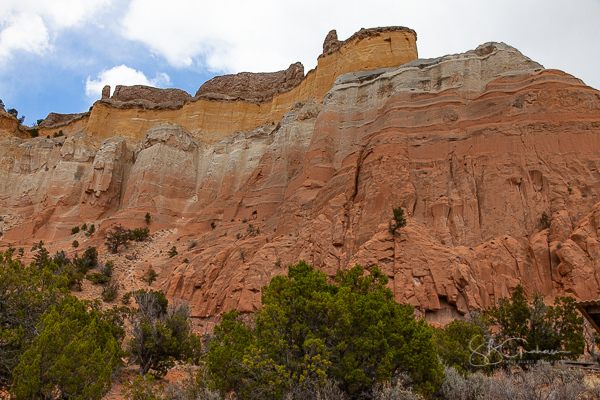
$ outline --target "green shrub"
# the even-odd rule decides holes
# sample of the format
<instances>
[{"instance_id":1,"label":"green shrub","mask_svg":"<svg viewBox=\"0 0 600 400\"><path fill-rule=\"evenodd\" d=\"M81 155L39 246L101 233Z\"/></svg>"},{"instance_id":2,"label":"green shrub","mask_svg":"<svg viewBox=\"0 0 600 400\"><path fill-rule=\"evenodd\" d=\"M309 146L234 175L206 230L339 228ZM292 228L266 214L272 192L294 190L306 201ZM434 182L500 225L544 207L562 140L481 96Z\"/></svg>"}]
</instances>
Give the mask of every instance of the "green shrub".
<instances>
[{"instance_id":1,"label":"green shrub","mask_svg":"<svg viewBox=\"0 0 600 400\"><path fill-rule=\"evenodd\" d=\"M464 376L472 372L490 372L492 367L488 362L496 362L500 359L492 355L491 359L485 360L481 354L486 353L482 350L488 342L491 336L490 330L481 319L478 315L473 315L472 320L455 320L441 329L436 329L435 336L439 355L444 365L451 367ZM479 353L474 353L472 349L477 349Z\"/></svg>"},{"instance_id":2,"label":"green shrub","mask_svg":"<svg viewBox=\"0 0 600 400\"><path fill-rule=\"evenodd\" d=\"M87 272L88 269L93 268L98 265L98 252L96 248L97 247L89 247L89 248L85 250L82 257L82 261L85 267Z\"/></svg>"},{"instance_id":3,"label":"green shrub","mask_svg":"<svg viewBox=\"0 0 600 400\"><path fill-rule=\"evenodd\" d=\"M527 301L522 287L518 285L513 292L510 298L503 298L498 301L498 305L487 311L484 315L487 323L494 331L493 338L495 343L504 343L502 353L512 358L505 361L513 361L526 362L523 367L541 360L551 362L567 358L575 360L583 353L585 346L583 335L583 319L575 307L575 299L571 297L556 297L553 305L545 305L543 295L534 292L532 303Z\"/></svg>"},{"instance_id":4,"label":"green shrub","mask_svg":"<svg viewBox=\"0 0 600 400\"><path fill-rule=\"evenodd\" d=\"M86 223L84 223L81 228L82 229L80 230L87 231L88 227Z\"/></svg>"},{"instance_id":5,"label":"green shrub","mask_svg":"<svg viewBox=\"0 0 600 400\"><path fill-rule=\"evenodd\" d=\"M173 367L177 360L198 360L200 346L198 338L193 334L189 317L190 310L186 303L175 303L169 307L168 302L162 291L150 291L140 290L135 292L133 296L138 306L138 311L131 320L132 332L133 337L127 342L127 348L133 362L138 363L140 375L145 375L152 369L157 377L163 377L169 369Z\"/></svg>"},{"instance_id":6,"label":"green shrub","mask_svg":"<svg viewBox=\"0 0 600 400\"><path fill-rule=\"evenodd\" d=\"M189 263L189 260L186 258L184 258L182 262L185 263Z\"/></svg>"},{"instance_id":7,"label":"green shrub","mask_svg":"<svg viewBox=\"0 0 600 400\"><path fill-rule=\"evenodd\" d=\"M94 274L89 274L85 276L86 279L94 283L95 284L104 284L109 282L111 278L101 273L92 273Z\"/></svg>"},{"instance_id":8,"label":"green shrub","mask_svg":"<svg viewBox=\"0 0 600 400\"><path fill-rule=\"evenodd\" d=\"M114 268L114 263L111 261L109 260L105 262L104 266L100 269L100 273L108 277L112 277Z\"/></svg>"},{"instance_id":9,"label":"green shrub","mask_svg":"<svg viewBox=\"0 0 600 400\"><path fill-rule=\"evenodd\" d=\"M107 246L108 250L115 254L118 252L118 248L122 246L127 246L128 242L130 241L131 235L130 231L125 229L121 225L117 225L106 233L105 238L105 245Z\"/></svg>"},{"instance_id":10,"label":"green shrub","mask_svg":"<svg viewBox=\"0 0 600 400\"><path fill-rule=\"evenodd\" d=\"M91 225L87 231L85 235L89 237L90 236L94 233L96 229L94 224L91 224Z\"/></svg>"},{"instance_id":11,"label":"green shrub","mask_svg":"<svg viewBox=\"0 0 600 400\"><path fill-rule=\"evenodd\" d=\"M15 399L101 399L111 389L111 376L121 364L122 349L114 335L116 327L104 320L104 316L88 302L81 301L69 295L59 306L54 307L44 314L43 321L39 326L40 331L22 357L14 373L15 381L11 391Z\"/></svg>"},{"instance_id":12,"label":"green shrub","mask_svg":"<svg viewBox=\"0 0 600 400\"><path fill-rule=\"evenodd\" d=\"M399 207L394 209L393 210L393 218L389 223L389 231L393 234L395 234L398 228L399 229L405 227L407 223L406 219L404 217L404 213L403 208Z\"/></svg>"},{"instance_id":13,"label":"green shrub","mask_svg":"<svg viewBox=\"0 0 600 400\"><path fill-rule=\"evenodd\" d=\"M167 253L170 258L172 258L176 256L178 254L176 246L172 246L172 247Z\"/></svg>"},{"instance_id":14,"label":"green shrub","mask_svg":"<svg viewBox=\"0 0 600 400\"><path fill-rule=\"evenodd\" d=\"M149 224L151 221L151 215L149 213L148 211L145 215L145 218L144 216L146 224Z\"/></svg>"},{"instance_id":15,"label":"green shrub","mask_svg":"<svg viewBox=\"0 0 600 400\"><path fill-rule=\"evenodd\" d=\"M104 302L111 302L118 298L118 284L114 283L116 284L109 284L104 287L102 291L101 296Z\"/></svg>"},{"instance_id":16,"label":"green shrub","mask_svg":"<svg viewBox=\"0 0 600 400\"><path fill-rule=\"evenodd\" d=\"M210 225L211 227L211 229L215 229L216 225L214 221L212 221Z\"/></svg>"},{"instance_id":17,"label":"green shrub","mask_svg":"<svg viewBox=\"0 0 600 400\"><path fill-rule=\"evenodd\" d=\"M77 248L79 246L79 242L76 240L75 239L72 243L72 247Z\"/></svg>"},{"instance_id":18,"label":"green shrub","mask_svg":"<svg viewBox=\"0 0 600 400\"><path fill-rule=\"evenodd\" d=\"M29 132L31 138L34 138L39 136L39 130L35 128L33 130L32 128Z\"/></svg>"},{"instance_id":19,"label":"green shrub","mask_svg":"<svg viewBox=\"0 0 600 400\"><path fill-rule=\"evenodd\" d=\"M130 240L138 242L144 241L148 240L150 235L149 228L147 227L139 227L141 228L136 228L130 231Z\"/></svg>"},{"instance_id":20,"label":"green shrub","mask_svg":"<svg viewBox=\"0 0 600 400\"><path fill-rule=\"evenodd\" d=\"M148 277L146 278L146 282L150 285L157 279L158 275L154 269L152 268L150 268L148 272Z\"/></svg>"},{"instance_id":21,"label":"green shrub","mask_svg":"<svg viewBox=\"0 0 600 400\"><path fill-rule=\"evenodd\" d=\"M74 227L73 227L71 231L73 233L71 234L76 234L80 232L80 227L78 226Z\"/></svg>"},{"instance_id":22,"label":"green shrub","mask_svg":"<svg viewBox=\"0 0 600 400\"><path fill-rule=\"evenodd\" d=\"M549 228L551 224L551 220L549 216L546 212L543 212L540 218L540 224L542 227L542 229L547 229Z\"/></svg>"},{"instance_id":23,"label":"green shrub","mask_svg":"<svg viewBox=\"0 0 600 400\"><path fill-rule=\"evenodd\" d=\"M122 296L122 301L121 299L122 304L126 305L130 304L130 302L133 292L130 291L125 293Z\"/></svg>"},{"instance_id":24,"label":"green shrub","mask_svg":"<svg viewBox=\"0 0 600 400\"><path fill-rule=\"evenodd\" d=\"M328 378L338 380L341 389L353 398L368 396L376 385L385 383L401 373L407 373L419 392L428 395L440 384L443 376L443 366L439 363L432 329L423 319L416 320L411 305L403 306L396 303L392 292L385 286L389 279L375 266L365 277L363 268L358 265L348 271L339 271L335 283L328 283L327 275L302 262L289 268L287 276L276 276L262 291L262 307L256 312L253 324L247 324L235 310L225 314L220 325L216 326L207 357L208 367L216 389L224 393L234 392L239 399L259 393L266 398L280 398L295 385L323 387Z\"/></svg>"}]
</instances>

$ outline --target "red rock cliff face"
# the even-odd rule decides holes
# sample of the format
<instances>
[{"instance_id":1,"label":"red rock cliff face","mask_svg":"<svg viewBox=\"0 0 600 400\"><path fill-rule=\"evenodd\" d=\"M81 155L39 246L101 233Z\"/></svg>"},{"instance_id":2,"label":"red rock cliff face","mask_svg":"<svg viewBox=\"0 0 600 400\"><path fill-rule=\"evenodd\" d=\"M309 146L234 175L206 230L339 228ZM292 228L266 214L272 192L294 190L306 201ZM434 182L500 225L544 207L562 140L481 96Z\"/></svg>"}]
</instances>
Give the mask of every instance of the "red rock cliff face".
<instances>
[{"instance_id":1,"label":"red rock cliff face","mask_svg":"<svg viewBox=\"0 0 600 400\"><path fill-rule=\"evenodd\" d=\"M152 266L161 276L157 284L171 296L190 301L197 317L208 317L235 307L249 312L260 306L260 288L276 275L286 273L286 265L305 259L330 275L359 263L369 269L377 263L389 277L397 302L414 304L431 321L444 322L461 313L490 306L521 282L529 295L538 290L548 295L570 294L582 299L599 297L600 207L600 93L564 72L545 69L506 44L488 43L471 52L429 60L416 60L400 67L341 75L322 102L310 100L297 103L277 124L268 124L234 134L214 146L200 141L180 126L171 123L154 125L134 151L128 150L123 138L106 139L96 150L85 136L18 142L2 146L2 212L7 216L24 216L4 236L2 243L16 245L43 239L63 248L74 222L101 222L101 232L116 222L134 226L147 211L153 215L152 231L157 233L140 258L127 264L131 275ZM388 222L396 206L403 206L409 223L396 236L387 231ZM157 253L177 243L180 255L172 259ZM551 217L550 227L544 230L539 221L543 211Z\"/></svg>"}]
</instances>

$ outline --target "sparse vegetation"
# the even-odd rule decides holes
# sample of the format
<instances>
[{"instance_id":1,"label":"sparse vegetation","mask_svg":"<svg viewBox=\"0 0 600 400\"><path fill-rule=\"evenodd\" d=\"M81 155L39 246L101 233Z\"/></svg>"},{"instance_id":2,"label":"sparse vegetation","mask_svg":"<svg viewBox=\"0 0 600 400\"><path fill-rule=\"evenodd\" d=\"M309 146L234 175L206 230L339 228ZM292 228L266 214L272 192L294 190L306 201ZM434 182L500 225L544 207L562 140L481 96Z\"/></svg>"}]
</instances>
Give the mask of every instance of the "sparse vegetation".
<instances>
[{"instance_id":1,"label":"sparse vegetation","mask_svg":"<svg viewBox=\"0 0 600 400\"><path fill-rule=\"evenodd\" d=\"M176 246L172 246L168 253L167 253L170 258L172 258L176 256L178 254Z\"/></svg>"},{"instance_id":2,"label":"sparse vegetation","mask_svg":"<svg viewBox=\"0 0 600 400\"><path fill-rule=\"evenodd\" d=\"M96 231L95 224L91 224L85 235L89 237L90 236Z\"/></svg>"},{"instance_id":3,"label":"sparse vegetation","mask_svg":"<svg viewBox=\"0 0 600 400\"><path fill-rule=\"evenodd\" d=\"M501 370L490 376L479 372L464 376L451 367L445 369L445 377L437 393L437 397L443 400L492 400L520 400L543 399L551 400L598 399L598 387L594 384L586 385L585 375L582 370L571 370L567 367L560 364L554 365L543 363L518 374L514 374Z\"/></svg>"},{"instance_id":4,"label":"sparse vegetation","mask_svg":"<svg viewBox=\"0 0 600 400\"><path fill-rule=\"evenodd\" d=\"M108 284L104 286L101 294L103 301L108 303L113 301L117 299L118 297L118 284L114 283L116 284Z\"/></svg>"},{"instance_id":5,"label":"sparse vegetation","mask_svg":"<svg viewBox=\"0 0 600 400\"><path fill-rule=\"evenodd\" d=\"M139 227L141 228L136 228L130 231L130 240L138 242L148 240L150 235L149 228L147 227Z\"/></svg>"},{"instance_id":6,"label":"sparse vegetation","mask_svg":"<svg viewBox=\"0 0 600 400\"><path fill-rule=\"evenodd\" d=\"M189 260L186 258L184 258L182 262L185 263L189 263Z\"/></svg>"},{"instance_id":7,"label":"sparse vegetation","mask_svg":"<svg viewBox=\"0 0 600 400\"><path fill-rule=\"evenodd\" d=\"M214 221L212 221L210 225L211 227L211 229L215 229L216 225Z\"/></svg>"},{"instance_id":8,"label":"sparse vegetation","mask_svg":"<svg viewBox=\"0 0 600 400\"><path fill-rule=\"evenodd\" d=\"M138 363L140 375L146 375L151 369L157 377L162 377L167 373L168 369L172 368L177 360L198 359L199 340L192 332L189 319L190 310L186 303L175 303L170 306L162 291L151 291L140 290L135 292L133 296L138 306L138 310L131 321L131 338L127 343L127 348L133 362Z\"/></svg>"},{"instance_id":9,"label":"sparse vegetation","mask_svg":"<svg viewBox=\"0 0 600 400\"><path fill-rule=\"evenodd\" d=\"M76 234L80 232L80 227L78 226L74 227L71 230L72 235Z\"/></svg>"},{"instance_id":10,"label":"sparse vegetation","mask_svg":"<svg viewBox=\"0 0 600 400\"><path fill-rule=\"evenodd\" d=\"M127 305L129 305L132 297L133 293L132 291L128 291L122 295L122 299L121 300L122 304Z\"/></svg>"},{"instance_id":11,"label":"sparse vegetation","mask_svg":"<svg viewBox=\"0 0 600 400\"><path fill-rule=\"evenodd\" d=\"M389 231L393 234L395 234L397 230L406 226L407 222L405 218L404 217L404 213L403 208L400 207L393 209L393 218L389 223Z\"/></svg>"},{"instance_id":12,"label":"sparse vegetation","mask_svg":"<svg viewBox=\"0 0 600 400\"><path fill-rule=\"evenodd\" d=\"M95 284L105 284L109 282L111 278L101 273L94 273L90 274L87 274L85 278Z\"/></svg>"},{"instance_id":13,"label":"sparse vegetation","mask_svg":"<svg viewBox=\"0 0 600 400\"><path fill-rule=\"evenodd\" d=\"M540 218L540 224L542 227L542 229L547 229L549 228L551 224L551 220L549 216L546 212L543 212Z\"/></svg>"},{"instance_id":14,"label":"sparse vegetation","mask_svg":"<svg viewBox=\"0 0 600 400\"><path fill-rule=\"evenodd\" d=\"M111 229L113 230L108 231L105 237L105 244L110 251L114 254L118 253L118 248L122 246L127 246L129 241L136 241L138 242L148 240L150 235L148 227L142 227L131 230L123 228L120 224Z\"/></svg>"},{"instance_id":15,"label":"sparse vegetation","mask_svg":"<svg viewBox=\"0 0 600 400\"><path fill-rule=\"evenodd\" d=\"M88 227L86 223L84 223L81 228L82 229L80 230L87 231Z\"/></svg>"},{"instance_id":16,"label":"sparse vegetation","mask_svg":"<svg viewBox=\"0 0 600 400\"><path fill-rule=\"evenodd\" d=\"M86 278L95 284L105 284L110 282L113 273L114 265L112 261L108 261L100 268L100 272L86 275Z\"/></svg>"},{"instance_id":17,"label":"sparse vegetation","mask_svg":"<svg viewBox=\"0 0 600 400\"><path fill-rule=\"evenodd\" d=\"M260 234L260 229L259 227L255 227L253 224L249 224L247 228L247 233L251 236L256 236Z\"/></svg>"},{"instance_id":18,"label":"sparse vegetation","mask_svg":"<svg viewBox=\"0 0 600 400\"><path fill-rule=\"evenodd\" d=\"M72 243L72 247L77 248L79 246L79 242L76 240L75 239Z\"/></svg>"},{"instance_id":19,"label":"sparse vegetation","mask_svg":"<svg viewBox=\"0 0 600 400\"><path fill-rule=\"evenodd\" d=\"M116 225L112 230L108 231L105 237L105 244L109 250L114 254L118 253L118 248L122 246L127 246L130 239L130 231L125 229L120 225Z\"/></svg>"},{"instance_id":20,"label":"sparse vegetation","mask_svg":"<svg viewBox=\"0 0 600 400\"><path fill-rule=\"evenodd\" d=\"M151 216L149 212L148 211L145 215L145 220L146 224L150 224L151 220Z\"/></svg>"},{"instance_id":21,"label":"sparse vegetation","mask_svg":"<svg viewBox=\"0 0 600 400\"><path fill-rule=\"evenodd\" d=\"M154 269L152 268L150 268L148 272L148 277L146 278L146 282L150 285L157 279L158 275Z\"/></svg>"}]
</instances>

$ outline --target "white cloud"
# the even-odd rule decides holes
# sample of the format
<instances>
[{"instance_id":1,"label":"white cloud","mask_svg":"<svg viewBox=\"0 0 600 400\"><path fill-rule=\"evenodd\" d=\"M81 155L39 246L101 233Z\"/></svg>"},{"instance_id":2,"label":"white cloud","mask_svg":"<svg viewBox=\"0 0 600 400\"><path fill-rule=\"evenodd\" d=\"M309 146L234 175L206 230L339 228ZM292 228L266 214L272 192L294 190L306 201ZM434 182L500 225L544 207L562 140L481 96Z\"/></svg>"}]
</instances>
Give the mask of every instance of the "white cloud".
<instances>
[{"instance_id":1,"label":"white cloud","mask_svg":"<svg viewBox=\"0 0 600 400\"><path fill-rule=\"evenodd\" d=\"M127 86L138 85L143 85L157 87L167 87L170 83L170 77L165 73L158 73L154 79L148 79L145 74L141 71L136 70L125 65L119 65L108 70L104 70L98 75L97 79L93 80L88 77L86 81L86 95L91 98L100 98L103 89L105 85L111 85L111 93L117 85L123 85Z\"/></svg>"},{"instance_id":2,"label":"white cloud","mask_svg":"<svg viewBox=\"0 0 600 400\"><path fill-rule=\"evenodd\" d=\"M49 35L43 21L38 15L32 14L27 14L23 13L12 17L7 27L0 32L0 57L6 58L10 57L11 53L16 50L22 50L38 54L42 54L48 47Z\"/></svg>"},{"instance_id":3,"label":"white cloud","mask_svg":"<svg viewBox=\"0 0 600 400\"><path fill-rule=\"evenodd\" d=\"M330 29L337 29L339 38L343 40L362 27L401 25L417 30L420 56L432 57L469 50L486 41L503 41L516 47L527 55L548 67L563 69L600 88L600 81L595 68L600 62L598 47L600 40L600 2L596 0L529 0L479 1L415 0L347 0L343 2L328 0L306 0L300 3L272 0L257 1L239 0L220 1L172 0L167 4L162 0L132 0L121 21L122 33L126 38L142 42L152 53L164 57L171 65L181 68L199 65L215 72L272 71L285 68L292 62L301 61L307 69L314 67L324 38Z\"/></svg>"},{"instance_id":4,"label":"white cloud","mask_svg":"<svg viewBox=\"0 0 600 400\"><path fill-rule=\"evenodd\" d=\"M20 50L37 54L42 54L51 48L51 41L61 29L76 26L96 16L96 14L110 5L112 0L3 0L0 9L0 56L7 59L16 51Z\"/></svg>"}]
</instances>

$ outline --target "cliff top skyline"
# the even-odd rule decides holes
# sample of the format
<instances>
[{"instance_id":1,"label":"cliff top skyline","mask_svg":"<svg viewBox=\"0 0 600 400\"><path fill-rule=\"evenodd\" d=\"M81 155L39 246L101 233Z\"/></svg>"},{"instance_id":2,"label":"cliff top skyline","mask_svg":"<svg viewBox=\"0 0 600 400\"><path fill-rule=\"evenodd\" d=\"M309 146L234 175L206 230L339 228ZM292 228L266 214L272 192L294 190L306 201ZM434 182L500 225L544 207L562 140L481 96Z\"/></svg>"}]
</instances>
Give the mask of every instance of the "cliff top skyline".
<instances>
[{"instance_id":1,"label":"cliff top skyline","mask_svg":"<svg viewBox=\"0 0 600 400\"><path fill-rule=\"evenodd\" d=\"M180 88L193 95L204 82L217 75L241 72L269 72L285 69L297 60L303 63L305 72L315 67L318 55L322 52L323 39L331 29L336 29L340 40L344 40L361 28L397 25L406 26L417 31L419 58L427 58L461 52L488 41L501 41L513 46L548 68L560 69L576 76L592 87L600 88L600 79L594 69L600 63L599 40L600 1L580 0L567 3L533 1L525 3L513 1L481 4L472 0L451 4L441 1L426 1L413 4L406 1L375 1L368 4L351 1L341 7L330 1L308 1L300 5L270 1L252 2L235 2L226 5L181 0L165 6L163 2L147 1L90 0L86 2L33 0L25 2L8 0L0 11L0 96L7 108L15 108L26 117L25 124L32 125L50 112L71 113L84 111L99 98L103 85L143 85Z\"/></svg>"}]
</instances>

